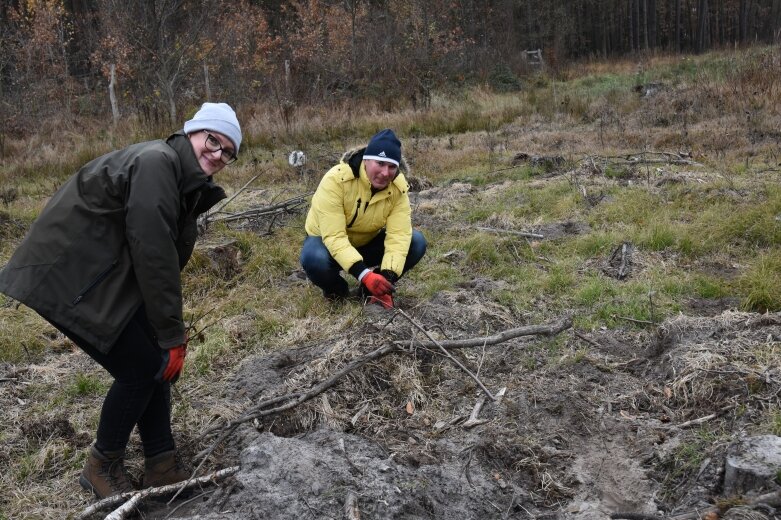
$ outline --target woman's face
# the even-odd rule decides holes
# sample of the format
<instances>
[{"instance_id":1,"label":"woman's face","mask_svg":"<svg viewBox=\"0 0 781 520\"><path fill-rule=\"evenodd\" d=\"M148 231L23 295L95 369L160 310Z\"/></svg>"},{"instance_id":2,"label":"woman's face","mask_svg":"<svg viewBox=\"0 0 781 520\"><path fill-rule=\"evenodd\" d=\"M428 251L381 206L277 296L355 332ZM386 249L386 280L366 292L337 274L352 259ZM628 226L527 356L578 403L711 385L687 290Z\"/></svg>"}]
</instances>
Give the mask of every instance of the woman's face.
<instances>
[{"instance_id":1,"label":"woman's face","mask_svg":"<svg viewBox=\"0 0 781 520\"><path fill-rule=\"evenodd\" d=\"M188 135L196 157L202 169L208 176L212 176L226 166L226 162L235 157L235 151L231 142L227 137L220 133L206 130L202 130Z\"/></svg>"}]
</instances>

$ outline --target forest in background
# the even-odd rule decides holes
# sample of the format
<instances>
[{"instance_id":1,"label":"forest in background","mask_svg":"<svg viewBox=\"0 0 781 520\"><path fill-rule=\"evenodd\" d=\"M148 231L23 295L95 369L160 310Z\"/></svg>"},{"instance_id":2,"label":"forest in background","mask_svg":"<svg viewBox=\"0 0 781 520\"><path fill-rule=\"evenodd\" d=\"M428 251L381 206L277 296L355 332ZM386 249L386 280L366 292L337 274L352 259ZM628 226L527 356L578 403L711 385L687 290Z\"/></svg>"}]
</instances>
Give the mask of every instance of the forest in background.
<instances>
[{"instance_id":1,"label":"forest in background","mask_svg":"<svg viewBox=\"0 0 781 520\"><path fill-rule=\"evenodd\" d=\"M541 49L545 68L554 74L570 61L658 52L689 53L758 42L776 43L781 25L781 0L377 0L117 0L0 0L0 153L4 135L20 135L38 128L43 118L94 117L109 121L134 116L150 128L170 128L206 99L225 100L239 107L271 101L284 121L298 105L349 103L353 99L373 100L380 110L427 106L434 91L482 82L502 92L522 88L522 79L531 69L526 50ZM114 104L110 103L109 84L114 90Z\"/></svg>"}]
</instances>

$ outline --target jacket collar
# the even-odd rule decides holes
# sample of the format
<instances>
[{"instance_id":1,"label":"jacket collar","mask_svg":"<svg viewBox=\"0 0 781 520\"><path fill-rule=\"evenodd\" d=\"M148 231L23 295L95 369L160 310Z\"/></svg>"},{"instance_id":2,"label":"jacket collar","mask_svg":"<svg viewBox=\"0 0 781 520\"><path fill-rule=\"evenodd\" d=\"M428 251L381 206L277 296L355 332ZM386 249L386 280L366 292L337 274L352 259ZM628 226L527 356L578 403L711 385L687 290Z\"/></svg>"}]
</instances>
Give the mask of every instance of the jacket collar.
<instances>
[{"instance_id":1,"label":"jacket collar","mask_svg":"<svg viewBox=\"0 0 781 520\"><path fill-rule=\"evenodd\" d=\"M180 188L183 193L188 193L200 188L205 184L212 184L212 180L201 168L198 162L189 139L183 131L179 131L169 136L166 142L170 147L174 149L179 157L182 169L182 179Z\"/></svg>"}]
</instances>

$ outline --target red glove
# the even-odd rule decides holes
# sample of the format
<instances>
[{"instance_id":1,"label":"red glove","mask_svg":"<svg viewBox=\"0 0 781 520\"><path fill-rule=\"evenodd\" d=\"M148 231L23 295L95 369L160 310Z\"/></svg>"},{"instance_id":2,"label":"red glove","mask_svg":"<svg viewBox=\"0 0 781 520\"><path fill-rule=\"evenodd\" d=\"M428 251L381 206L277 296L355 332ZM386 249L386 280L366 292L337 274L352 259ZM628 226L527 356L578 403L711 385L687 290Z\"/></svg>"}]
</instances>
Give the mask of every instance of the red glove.
<instances>
[{"instance_id":1,"label":"red glove","mask_svg":"<svg viewBox=\"0 0 781 520\"><path fill-rule=\"evenodd\" d=\"M163 355L162 380L164 381L175 382L178 378L182 370L187 351L187 343L182 344L165 351Z\"/></svg>"},{"instance_id":2,"label":"red glove","mask_svg":"<svg viewBox=\"0 0 781 520\"><path fill-rule=\"evenodd\" d=\"M380 274L373 272L369 272L363 277L362 282L372 295L376 297L385 296L385 295L389 296L395 291L395 287L390 281Z\"/></svg>"},{"instance_id":3,"label":"red glove","mask_svg":"<svg viewBox=\"0 0 781 520\"><path fill-rule=\"evenodd\" d=\"M382 305L386 309L391 309L395 306L391 295L389 294L379 296L372 296L368 299L370 304L377 304Z\"/></svg>"}]
</instances>

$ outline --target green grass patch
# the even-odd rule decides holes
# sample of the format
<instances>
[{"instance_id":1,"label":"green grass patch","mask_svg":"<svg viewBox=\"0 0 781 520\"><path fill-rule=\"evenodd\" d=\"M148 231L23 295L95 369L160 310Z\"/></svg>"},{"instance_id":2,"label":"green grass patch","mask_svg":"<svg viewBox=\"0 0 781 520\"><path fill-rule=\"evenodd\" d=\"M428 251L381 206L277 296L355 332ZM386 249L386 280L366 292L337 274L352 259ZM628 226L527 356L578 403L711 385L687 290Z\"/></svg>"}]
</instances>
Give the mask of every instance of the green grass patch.
<instances>
[{"instance_id":1,"label":"green grass patch","mask_svg":"<svg viewBox=\"0 0 781 520\"><path fill-rule=\"evenodd\" d=\"M67 394L73 397L80 397L95 396L105 394L109 386L98 376L89 374L77 373L74 379L68 386L66 390Z\"/></svg>"},{"instance_id":2,"label":"green grass patch","mask_svg":"<svg viewBox=\"0 0 781 520\"><path fill-rule=\"evenodd\" d=\"M602 276L593 275L586 278L584 282L579 285L575 297L575 302L579 305L587 307L592 307L600 303L611 299L616 296L617 292L616 282L612 279Z\"/></svg>"},{"instance_id":3,"label":"green grass patch","mask_svg":"<svg viewBox=\"0 0 781 520\"><path fill-rule=\"evenodd\" d=\"M744 309L762 312L773 312L781 310L781 251L776 249L760 254L741 278L738 283L743 294L742 305Z\"/></svg>"},{"instance_id":4,"label":"green grass patch","mask_svg":"<svg viewBox=\"0 0 781 520\"><path fill-rule=\"evenodd\" d=\"M657 222L649 225L642 229L637 240L637 244L641 247L653 251L663 251L676 245L678 241L678 236L670 223L664 222Z\"/></svg>"},{"instance_id":5,"label":"green grass patch","mask_svg":"<svg viewBox=\"0 0 781 520\"><path fill-rule=\"evenodd\" d=\"M732 291L730 283L713 277L701 274L695 274L691 281L692 287L696 295L702 298L711 299L716 299L725 297L731 295Z\"/></svg>"}]
</instances>

